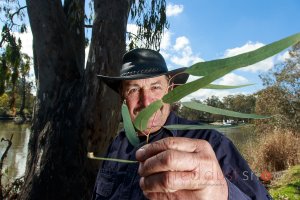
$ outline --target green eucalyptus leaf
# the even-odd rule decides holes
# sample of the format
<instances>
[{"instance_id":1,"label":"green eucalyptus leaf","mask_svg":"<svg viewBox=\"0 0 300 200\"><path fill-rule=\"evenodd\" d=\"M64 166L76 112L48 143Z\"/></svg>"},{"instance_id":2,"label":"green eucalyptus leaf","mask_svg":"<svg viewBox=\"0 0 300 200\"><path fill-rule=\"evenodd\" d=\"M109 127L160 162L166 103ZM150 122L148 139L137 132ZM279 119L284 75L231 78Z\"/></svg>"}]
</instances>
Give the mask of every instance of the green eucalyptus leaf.
<instances>
[{"instance_id":1,"label":"green eucalyptus leaf","mask_svg":"<svg viewBox=\"0 0 300 200\"><path fill-rule=\"evenodd\" d=\"M228 110L217 108L203 104L195 102L183 102L182 105L189 108L201 111L210 113L215 114L221 115L234 117L239 118L247 118L256 119L260 119L271 118L268 116L264 116L253 114L240 113L238 112Z\"/></svg>"},{"instance_id":2,"label":"green eucalyptus leaf","mask_svg":"<svg viewBox=\"0 0 300 200\"><path fill-rule=\"evenodd\" d=\"M225 85L221 85L209 84L205 86L204 85L203 89L234 89L244 87L250 86L255 84L248 84L233 86Z\"/></svg>"},{"instance_id":3,"label":"green eucalyptus leaf","mask_svg":"<svg viewBox=\"0 0 300 200\"><path fill-rule=\"evenodd\" d=\"M145 108L139 113L134 122L134 126L139 130L142 131L146 129L147 129L147 125L148 121L153 114L159 109L163 106L163 103L161 99L160 99L156 101L151 103L148 107Z\"/></svg>"},{"instance_id":4,"label":"green eucalyptus leaf","mask_svg":"<svg viewBox=\"0 0 300 200\"><path fill-rule=\"evenodd\" d=\"M200 62L193 65L188 68L185 72L195 76L206 76L214 72L219 69L226 68L233 70L239 68L248 66L256 63L274 55L295 44L300 41L300 33L298 33L293 35L272 43L264 46L256 50L241 54L232 57L204 62Z\"/></svg>"},{"instance_id":5,"label":"green eucalyptus leaf","mask_svg":"<svg viewBox=\"0 0 300 200\"><path fill-rule=\"evenodd\" d=\"M219 70L209 75L193 81L176 87L171 91L168 92L162 99L164 103L168 103L170 104L180 100L181 99L186 96L206 86L212 82L230 72L231 71L226 71L226 69L222 69L224 70Z\"/></svg>"},{"instance_id":6,"label":"green eucalyptus leaf","mask_svg":"<svg viewBox=\"0 0 300 200\"><path fill-rule=\"evenodd\" d=\"M126 136L131 144L136 147L140 142L135 130L135 129L132 123L131 118L129 113L128 108L126 104L122 104L122 109L121 114L122 112L123 123L125 131Z\"/></svg>"},{"instance_id":7,"label":"green eucalyptus leaf","mask_svg":"<svg viewBox=\"0 0 300 200\"><path fill-rule=\"evenodd\" d=\"M177 87L172 90L165 95L162 99L152 103L146 108L141 111L137 117L134 123L136 128L142 131L146 129L148 120L164 103L172 103L178 101L182 98L202 88L215 87L209 84L227 74L233 70L253 64L274 55L300 41L300 33L296 34L291 36L270 44L253 51L228 58L215 60L204 62L197 63L191 66L184 71L187 73L197 76L204 76L204 77ZM263 116L259 116L251 114L243 114L243 116L247 115L246 119L247 118L267 118ZM232 111L226 111L225 113L231 115L236 115L236 113ZM221 115L224 115L224 110L222 111Z\"/></svg>"},{"instance_id":8,"label":"green eucalyptus leaf","mask_svg":"<svg viewBox=\"0 0 300 200\"><path fill-rule=\"evenodd\" d=\"M206 129L214 129L231 128L237 128L242 126L244 125L219 125L201 124L171 124L173 125L169 125L163 126L163 127L169 130L189 130Z\"/></svg>"},{"instance_id":9,"label":"green eucalyptus leaf","mask_svg":"<svg viewBox=\"0 0 300 200\"><path fill-rule=\"evenodd\" d=\"M273 43L272 43L254 51L236 56L224 59L217 60L204 62L196 64L186 69L185 72L194 75L204 76L204 77L177 87L168 93L163 97L163 102L168 103L172 103L178 101L182 98L206 86L217 79L220 78L235 69L241 68L254 63L265 59L271 56L300 41L300 33L294 35Z\"/></svg>"}]
</instances>

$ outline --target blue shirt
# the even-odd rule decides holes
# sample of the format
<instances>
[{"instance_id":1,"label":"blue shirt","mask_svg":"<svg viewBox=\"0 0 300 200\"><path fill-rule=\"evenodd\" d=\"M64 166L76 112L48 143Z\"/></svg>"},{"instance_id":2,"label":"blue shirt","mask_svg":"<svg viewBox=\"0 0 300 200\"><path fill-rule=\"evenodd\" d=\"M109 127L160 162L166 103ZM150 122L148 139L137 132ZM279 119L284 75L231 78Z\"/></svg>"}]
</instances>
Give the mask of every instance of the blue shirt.
<instances>
[{"instance_id":1,"label":"blue shirt","mask_svg":"<svg viewBox=\"0 0 300 200\"><path fill-rule=\"evenodd\" d=\"M214 130L172 130L172 131L162 128L158 132L150 134L149 142L153 142L166 137L183 137L203 139L209 142L214 150L228 185L229 200L239 199L238 200L254 199L263 200L272 199L269 195L265 188L260 182L249 167L247 163L230 140L222 134ZM98 200L105 199L117 200L126 199L135 200L146 199L143 195L143 193L139 186L140 175L136 172L138 171L139 163L128 164L110 161L104 161L98 173L92 199ZM145 144L145 137L140 137L141 142L138 147L133 147L129 142L125 135L125 131L121 131L109 147L106 157L130 160L135 160L135 151ZM189 121L178 117L172 111L164 125L177 124L196 124L196 122Z\"/></svg>"}]
</instances>

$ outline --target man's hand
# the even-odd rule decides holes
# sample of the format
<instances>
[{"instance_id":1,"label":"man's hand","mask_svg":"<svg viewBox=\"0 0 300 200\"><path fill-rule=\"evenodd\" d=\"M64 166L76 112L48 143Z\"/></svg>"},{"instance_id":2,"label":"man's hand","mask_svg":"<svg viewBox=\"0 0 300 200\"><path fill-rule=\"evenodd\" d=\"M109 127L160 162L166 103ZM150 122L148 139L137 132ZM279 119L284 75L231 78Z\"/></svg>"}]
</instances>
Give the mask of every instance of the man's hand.
<instances>
[{"instance_id":1,"label":"man's hand","mask_svg":"<svg viewBox=\"0 0 300 200\"><path fill-rule=\"evenodd\" d=\"M184 138L180 137L169 137L146 145L140 148L136 153L136 159L140 161L139 172L141 177L140 182L140 186L143 191L145 196L150 199L185 199L189 200L198 199L207 199L211 200L216 199L220 200L228 198L228 189L227 184L217 160L214 152L210 144L206 140Z\"/></svg>"}]
</instances>

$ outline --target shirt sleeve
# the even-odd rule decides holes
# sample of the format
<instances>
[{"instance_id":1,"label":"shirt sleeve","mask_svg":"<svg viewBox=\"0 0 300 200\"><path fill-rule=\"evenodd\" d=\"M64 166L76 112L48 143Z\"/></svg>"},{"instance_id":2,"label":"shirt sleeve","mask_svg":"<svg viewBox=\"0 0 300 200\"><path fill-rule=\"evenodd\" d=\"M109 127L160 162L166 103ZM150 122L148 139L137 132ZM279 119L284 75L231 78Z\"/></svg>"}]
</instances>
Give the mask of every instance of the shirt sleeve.
<instances>
[{"instance_id":1,"label":"shirt sleeve","mask_svg":"<svg viewBox=\"0 0 300 200\"><path fill-rule=\"evenodd\" d=\"M228 188L228 200L235 200L239 199L240 200L251 200L251 198L244 193L232 183L226 178L225 178L227 182Z\"/></svg>"},{"instance_id":2,"label":"shirt sleeve","mask_svg":"<svg viewBox=\"0 0 300 200\"><path fill-rule=\"evenodd\" d=\"M218 139L220 140L214 139L215 143L214 148L215 152L224 175L228 181L229 192L231 193L232 199L242 199L263 200L267 200L272 199L265 187L261 183L258 178L255 174L250 168L245 160L240 154L232 142L224 136ZM244 194L245 198L237 197L233 195L241 195Z\"/></svg>"}]
</instances>

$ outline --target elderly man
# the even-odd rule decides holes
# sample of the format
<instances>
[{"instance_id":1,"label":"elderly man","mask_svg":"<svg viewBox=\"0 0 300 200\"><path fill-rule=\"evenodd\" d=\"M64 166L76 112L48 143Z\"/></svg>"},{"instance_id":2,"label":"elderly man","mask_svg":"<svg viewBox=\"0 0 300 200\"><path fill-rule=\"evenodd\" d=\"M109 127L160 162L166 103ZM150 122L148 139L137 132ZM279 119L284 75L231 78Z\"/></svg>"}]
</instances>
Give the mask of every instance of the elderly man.
<instances>
[{"instance_id":1,"label":"elderly man","mask_svg":"<svg viewBox=\"0 0 300 200\"><path fill-rule=\"evenodd\" d=\"M197 199L214 199L218 200L227 199L257 199L261 200L271 199L264 187L250 169L247 163L242 157L229 139L222 134L214 130L195 130L171 131L161 127L165 125L176 124L192 124L196 123L178 117L171 110L169 104L165 104L149 120L147 130L138 133L140 144L137 148L130 144L122 130L110 145L106 157L133 160L137 160L137 163L124 163L109 161L104 161L98 174L93 194L93 199L186 199L190 200ZM128 107L132 122L136 118L140 111L156 100L161 99L172 87L186 82L188 75L182 73L185 68L169 71L163 58L158 52L147 49L135 49L124 54L120 77L111 77L99 75L99 78L115 91L119 93ZM149 142L145 137L149 134Z\"/></svg>"}]
</instances>

